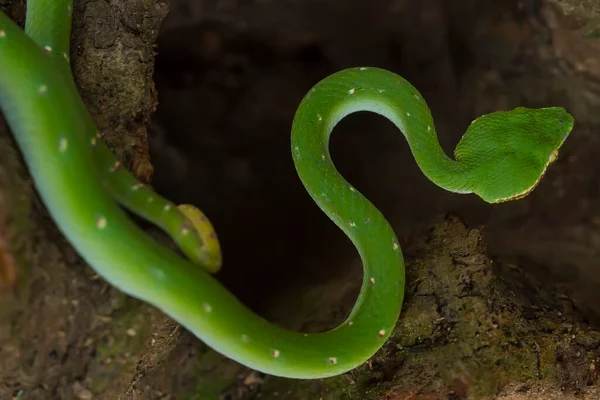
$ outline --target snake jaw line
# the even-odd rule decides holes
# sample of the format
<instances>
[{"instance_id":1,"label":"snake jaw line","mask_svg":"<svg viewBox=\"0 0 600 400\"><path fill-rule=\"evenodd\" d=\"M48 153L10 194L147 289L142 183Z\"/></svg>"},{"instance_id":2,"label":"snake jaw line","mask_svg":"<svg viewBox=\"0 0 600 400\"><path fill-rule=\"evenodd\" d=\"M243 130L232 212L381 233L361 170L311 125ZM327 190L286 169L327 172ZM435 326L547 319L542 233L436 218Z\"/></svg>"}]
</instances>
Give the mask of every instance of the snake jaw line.
<instances>
[{"instance_id":1,"label":"snake jaw line","mask_svg":"<svg viewBox=\"0 0 600 400\"><path fill-rule=\"evenodd\" d=\"M533 191L539 184L545 175L548 167L558 159L558 148L551 153L548 161L539 177L535 183L530 187L522 192L515 195L499 199L490 203L495 204L501 203L518 200L523 198L527 196L533 192Z\"/></svg>"}]
</instances>

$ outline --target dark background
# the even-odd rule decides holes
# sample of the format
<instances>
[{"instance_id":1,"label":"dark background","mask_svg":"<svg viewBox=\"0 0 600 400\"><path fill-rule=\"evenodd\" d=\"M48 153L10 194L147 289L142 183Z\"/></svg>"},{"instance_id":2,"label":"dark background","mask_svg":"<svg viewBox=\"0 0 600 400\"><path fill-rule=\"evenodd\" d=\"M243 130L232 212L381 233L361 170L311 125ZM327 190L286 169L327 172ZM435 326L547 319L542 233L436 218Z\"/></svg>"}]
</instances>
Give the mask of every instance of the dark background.
<instances>
[{"instance_id":1,"label":"dark background","mask_svg":"<svg viewBox=\"0 0 600 400\"><path fill-rule=\"evenodd\" d=\"M442 145L449 155L471 120L484 113L521 106L536 107L563 106L576 117L576 127L538 188L524 200L498 205L485 204L477 196L449 194L428 181L418 169L400 132L386 119L366 112L349 116L340 123L332 135L332 154L340 172L385 213L404 245L428 228L435 217L454 211L471 226L483 227L492 255L513 263L549 282L567 283L577 294L582 309L596 309L600 298L598 194L597 120L598 44L580 32L576 20L565 18L545 1L416 1L400 0L345 1L325 0L267 1L180 1L173 2L158 41L156 71L159 106L150 138L155 187L172 199L199 205L216 226L223 246L225 265L218 278L257 311L276 297L276 291L341 277L356 254L349 241L314 205L296 176L289 148L290 127L298 103L315 82L338 70L361 65L384 67L405 77L420 90L432 110Z\"/></svg>"}]
</instances>

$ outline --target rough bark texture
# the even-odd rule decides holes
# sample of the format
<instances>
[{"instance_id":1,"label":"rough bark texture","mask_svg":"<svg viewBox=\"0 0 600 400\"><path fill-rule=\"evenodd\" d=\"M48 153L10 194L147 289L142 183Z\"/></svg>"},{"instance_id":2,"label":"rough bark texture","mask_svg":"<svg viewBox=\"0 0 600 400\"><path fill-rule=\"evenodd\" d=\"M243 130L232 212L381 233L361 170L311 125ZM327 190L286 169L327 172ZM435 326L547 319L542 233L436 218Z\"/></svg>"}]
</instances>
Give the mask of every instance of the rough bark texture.
<instances>
[{"instance_id":1,"label":"rough bark texture","mask_svg":"<svg viewBox=\"0 0 600 400\"><path fill-rule=\"evenodd\" d=\"M0 398L49 399L88 398L93 392L100 398L116 398L123 393L134 375L141 346L162 323L170 323L156 310L127 298L105 284L82 262L55 227L36 194L4 122L0 130L0 213L2 241L7 246L1 246L0 277L10 276L15 269L18 277L15 285L5 278L0 293L2 303L0 333ZM160 23L166 14L167 8L165 2L130 1L111 6L101 1L75 2L72 56L78 85L99 129L122 160L143 180L149 180L152 170L149 163L146 129L156 104L153 80L154 44ZM24 21L25 3L13 2L2 5L2 9L22 25Z\"/></svg>"},{"instance_id":2,"label":"rough bark texture","mask_svg":"<svg viewBox=\"0 0 600 400\"><path fill-rule=\"evenodd\" d=\"M457 217L449 216L405 249L408 263L406 306L392 338L369 363L341 377L311 381L294 381L269 377L258 390L262 398L297 399L321 398L326 399L384 399L395 400L414 399L431 400L454 399L543 399L599 398L597 365L600 355L600 333L582 322L583 318L573 307L570 298L553 288L543 287L518 267L493 261L488 257L486 245L479 230L467 228ZM360 276L348 277L348 285L337 288L349 300L354 293ZM322 295L315 293L302 301L327 309L335 309L335 304L322 304ZM313 319L317 310L304 306L305 313L299 319ZM324 321L336 318L331 313ZM338 303L351 304L334 298ZM250 398L245 396L231 398Z\"/></svg>"},{"instance_id":3,"label":"rough bark texture","mask_svg":"<svg viewBox=\"0 0 600 400\"><path fill-rule=\"evenodd\" d=\"M347 399L376 400L501 399L600 399L598 368L600 361L600 275L597 271L599 146L600 54L597 40L597 5L589 1L443 1L375 0L362 3L333 0L259 1L175 1L159 42L157 71L154 77L154 46L167 3L131 0L75 2L72 56L78 85L100 131L118 156L144 181L150 181L167 197L200 205L211 217L224 244L226 267L219 278L240 298L265 317L288 328L320 332L342 321L354 303L362 275L359 261L349 243L313 205L295 177L289 154L289 126L298 102L311 85L329 73L348 66L374 64L396 71L415 83L432 107L443 146L450 151L471 118L494 109L555 104L567 107L577 118L577 127L556 164L532 196L513 204L489 208L476 199L442 193L420 175L401 136L379 119L363 115L341 123L331 148L340 171L384 211L400 236L407 263L407 295L401 319L392 338L370 362L343 376L323 380L303 381L264 377L214 353L158 310L123 295L99 279L59 234L39 199L5 124L0 131L0 399ZM0 7L22 24L25 4L0 0ZM156 79L160 104L149 142L147 132L157 104Z\"/></svg>"},{"instance_id":4,"label":"rough bark texture","mask_svg":"<svg viewBox=\"0 0 600 400\"><path fill-rule=\"evenodd\" d=\"M600 38L600 3L594 0L550 0L551 2L559 7L565 15L571 17L571 23L579 29L581 33L592 38Z\"/></svg>"}]
</instances>

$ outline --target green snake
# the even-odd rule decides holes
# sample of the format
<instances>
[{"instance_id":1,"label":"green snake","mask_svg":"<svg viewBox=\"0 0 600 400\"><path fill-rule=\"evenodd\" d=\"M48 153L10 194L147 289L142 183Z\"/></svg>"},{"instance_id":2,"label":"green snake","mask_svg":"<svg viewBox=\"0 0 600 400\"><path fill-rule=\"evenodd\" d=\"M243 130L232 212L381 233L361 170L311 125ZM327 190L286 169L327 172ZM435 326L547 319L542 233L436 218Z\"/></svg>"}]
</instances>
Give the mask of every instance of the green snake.
<instances>
[{"instance_id":1,"label":"green snake","mask_svg":"<svg viewBox=\"0 0 600 400\"><path fill-rule=\"evenodd\" d=\"M365 67L345 69L318 82L300 102L291 128L291 152L299 177L313 200L353 242L363 263L364 275L358 299L346 320L334 330L310 334L283 329L253 313L211 276L222 265L219 242L207 218L192 205L176 206L139 181L121 165L102 140L83 102L71 73L69 52L72 12L71 0L29 0L24 31L4 14L0 12L0 106L19 147L41 197L55 223L86 262L109 283L125 293L160 308L216 351L249 367L268 374L294 378L321 378L341 374L362 364L375 354L388 339L398 321L404 296L405 276L402 252L395 233L382 214L337 172L328 151L330 133L341 119L353 112L370 111L390 119L404 135L420 169L435 185L455 193L475 193L487 202L494 203L523 197L534 189L574 126L574 118L562 108L520 109L490 113L473 121L449 158L440 147L429 108L420 94L408 81L384 69ZM136 224L125 209L159 226L170 235L186 257L165 246L159 245ZM403 185L401 174L391 184Z\"/></svg>"}]
</instances>

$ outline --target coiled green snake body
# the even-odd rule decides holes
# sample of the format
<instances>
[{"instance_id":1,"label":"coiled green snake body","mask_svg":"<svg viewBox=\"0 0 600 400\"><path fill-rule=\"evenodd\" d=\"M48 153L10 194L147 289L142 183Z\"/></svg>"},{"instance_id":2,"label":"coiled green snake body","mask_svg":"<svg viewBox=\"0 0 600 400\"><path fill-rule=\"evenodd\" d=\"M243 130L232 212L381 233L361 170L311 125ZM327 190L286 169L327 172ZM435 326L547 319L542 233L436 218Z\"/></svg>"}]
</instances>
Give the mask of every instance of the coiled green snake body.
<instances>
[{"instance_id":1,"label":"coiled green snake body","mask_svg":"<svg viewBox=\"0 0 600 400\"><path fill-rule=\"evenodd\" d=\"M506 201L527 195L537 184L573 127L574 120L563 108L521 109L484 115L473 122L457 146L453 158L446 156L439 145L430 111L418 91L402 77L378 68L352 68L335 73L315 85L301 102L293 121L290 150L299 176L314 201L354 243L364 264L364 279L357 302L345 322L329 332L310 334L285 330L254 314L210 275L221 266L220 248L212 227L200 211L190 206L177 207L140 183L117 160L102 141L80 97L69 68L69 46L72 5L70 0L29 0L25 32L0 12L0 107L21 150L38 191L54 221L82 257L105 280L127 294L157 306L218 352L264 373L295 378L318 378L341 374L368 360L389 338L399 317L404 294L404 263L398 240L382 214L338 173L328 151L329 136L337 122L352 111L371 111L387 117L402 131L422 172L437 185L455 193L475 193L488 202ZM125 213L122 206L163 228L174 240L189 259L155 242ZM391 184L402 185L401 173Z\"/></svg>"}]
</instances>

